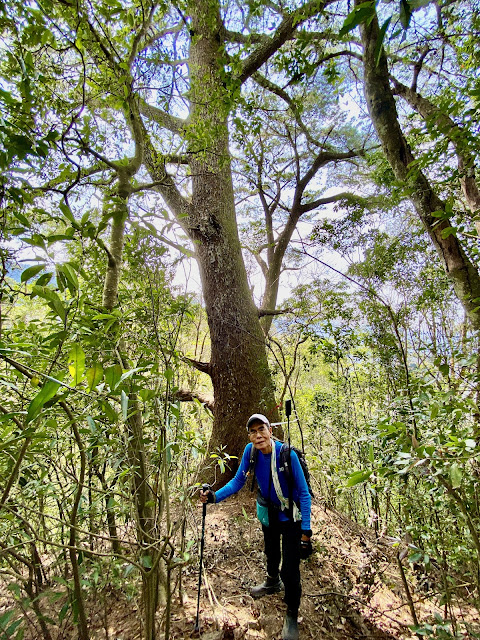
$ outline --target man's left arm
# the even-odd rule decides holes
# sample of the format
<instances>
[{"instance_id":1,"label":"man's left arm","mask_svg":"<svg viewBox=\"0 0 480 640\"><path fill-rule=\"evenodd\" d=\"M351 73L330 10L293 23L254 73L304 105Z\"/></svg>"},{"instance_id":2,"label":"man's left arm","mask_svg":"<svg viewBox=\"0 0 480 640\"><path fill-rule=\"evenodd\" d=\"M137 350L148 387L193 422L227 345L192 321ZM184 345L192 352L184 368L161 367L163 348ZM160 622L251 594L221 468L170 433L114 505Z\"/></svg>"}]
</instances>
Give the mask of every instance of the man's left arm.
<instances>
[{"instance_id":1,"label":"man's left arm","mask_svg":"<svg viewBox=\"0 0 480 640\"><path fill-rule=\"evenodd\" d=\"M295 452L291 452L291 468L300 503L300 509L302 517L301 526L301 542L300 557L304 559L308 558L313 552L311 539L312 535L311 524L311 497L307 483L305 479L304 473L297 456Z\"/></svg>"}]
</instances>

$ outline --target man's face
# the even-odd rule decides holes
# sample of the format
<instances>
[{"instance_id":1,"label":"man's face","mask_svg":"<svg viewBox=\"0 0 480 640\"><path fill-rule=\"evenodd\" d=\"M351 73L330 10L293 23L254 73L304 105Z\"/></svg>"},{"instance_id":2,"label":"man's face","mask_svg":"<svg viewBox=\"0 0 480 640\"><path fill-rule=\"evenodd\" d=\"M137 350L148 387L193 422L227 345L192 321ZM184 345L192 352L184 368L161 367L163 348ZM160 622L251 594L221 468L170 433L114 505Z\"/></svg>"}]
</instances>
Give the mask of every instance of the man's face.
<instances>
[{"instance_id":1,"label":"man's face","mask_svg":"<svg viewBox=\"0 0 480 640\"><path fill-rule=\"evenodd\" d=\"M268 452L271 448L270 440L272 433L272 428L267 426L267 425L259 422L255 422L250 426L249 431L250 440L251 440L255 448L263 452Z\"/></svg>"}]
</instances>

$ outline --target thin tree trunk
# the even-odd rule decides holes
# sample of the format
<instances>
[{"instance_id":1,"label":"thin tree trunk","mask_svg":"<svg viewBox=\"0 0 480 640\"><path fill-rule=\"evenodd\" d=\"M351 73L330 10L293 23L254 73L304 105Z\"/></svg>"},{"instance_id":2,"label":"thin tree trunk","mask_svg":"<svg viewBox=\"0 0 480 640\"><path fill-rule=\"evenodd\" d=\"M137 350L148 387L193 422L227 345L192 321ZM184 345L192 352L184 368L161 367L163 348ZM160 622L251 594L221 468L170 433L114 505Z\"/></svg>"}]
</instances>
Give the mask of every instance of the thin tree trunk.
<instances>
[{"instance_id":1,"label":"thin tree trunk","mask_svg":"<svg viewBox=\"0 0 480 640\"><path fill-rule=\"evenodd\" d=\"M79 640L89 640L89 635L88 626L81 586L81 581L76 548L77 546L77 537L76 533L77 523L77 516L86 474L86 455L79 431L73 415L65 402L60 403L69 418L79 452L80 458L80 470L78 484L72 509L70 514L69 523L69 552L74 584L74 593L75 599L78 609L78 623Z\"/></svg>"},{"instance_id":2,"label":"thin tree trunk","mask_svg":"<svg viewBox=\"0 0 480 640\"><path fill-rule=\"evenodd\" d=\"M480 309L477 301L480 297L480 278L476 266L470 261L455 234L450 232L451 224L445 211L445 204L436 194L424 174L415 165L414 158L399 124L395 101L389 83L389 74L384 49L377 61L377 48L379 40L379 27L376 15L370 23L360 25L363 48L364 76L364 90L370 115L382 145L386 157L397 179L405 185L419 217L437 251L445 270L453 285L457 296L464 307L475 329L480 329ZM445 213L445 218L436 218L433 214L439 211ZM360 5L363 0L355 0L356 7Z\"/></svg>"}]
</instances>

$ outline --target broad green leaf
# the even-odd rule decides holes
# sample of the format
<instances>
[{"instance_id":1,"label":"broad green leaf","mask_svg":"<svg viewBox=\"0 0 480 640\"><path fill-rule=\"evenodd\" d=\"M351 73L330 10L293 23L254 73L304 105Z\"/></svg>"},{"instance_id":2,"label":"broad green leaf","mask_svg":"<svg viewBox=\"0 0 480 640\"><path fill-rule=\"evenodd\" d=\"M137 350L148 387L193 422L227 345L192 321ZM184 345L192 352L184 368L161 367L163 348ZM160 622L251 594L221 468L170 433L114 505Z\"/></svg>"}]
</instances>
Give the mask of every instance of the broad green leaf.
<instances>
[{"instance_id":1,"label":"broad green leaf","mask_svg":"<svg viewBox=\"0 0 480 640\"><path fill-rule=\"evenodd\" d=\"M391 20L390 16L383 24L380 30L379 35L375 48L375 52L374 52L376 64L378 66L381 56L385 35Z\"/></svg>"},{"instance_id":2,"label":"broad green leaf","mask_svg":"<svg viewBox=\"0 0 480 640\"><path fill-rule=\"evenodd\" d=\"M82 348L79 344L75 344L70 351L68 361L68 366L70 374L73 379L74 386L76 386L82 381L85 370L85 354Z\"/></svg>"},{"instance_id":3,"label":"broad green leaf","mask_svg":"<svg viewBox=\"0 0 480 640\"><path fill-rule=\"evenodd\" d=\"M41 275L38 279L35 284L35 286L43 286L47 285L50 281L52 279L53 275L52 273L46 273Z\"/></svg>"},{"instance_id":4,"label":"broad green leaf","mask_svg":"<svg viewBox=\"0 0 480 640\"><path fill-rule=\"evenodd\" d=\"M138 367L126 371L122 374L117 384L121 383L122 382L132 376L137 372L139 371L143 371L147 368L145 367Z\"/></svg>"},{"instance_id":5,"label":"broad green leaf","mask_svg":"<svg viewBox=\"0 0 480 640\"><path fill-rule=\"evenodd\" d=\"M95 436L98 432L98 429L94 419L90 416L87 416L86 420L88 425L89 425L91 431Z\"/></svg>"},{"instance_id":6,"label":"broad green leaf","mask_svg":"<svg viewBox=\"0 0 480 640\"><path fill-rule=\"evenodd\" d=\"M338 35L342 36L346 34L362 23L369 23L375 14L375 6L374 2L364 2L356 7L346 18Z\"/></svg>"},{"instance_id":7,"label":"broad green leaf","mask_svg":"<svg viewBox=\"0 0 480 640\"><path fill-rule=\"evenodd\" d=\"M101 404L102 409L109 422L114 423L116 422L118 417L117 414L108 401L104 400Z\"/></svg>"},{"instance_id":8,"label":"broad green leaf","mask_svg":"<svg viewBox=\"0 0 480 640\"><path fill-rule=\"evenodd\" d=\"M409 0L400 0L400 21L404 29L408 29L412 14L412 9L410 5Z\"/></svg>"},{"instance_id":9,"label":"broad green leaf","mask_svg":"<svg viewBox=\"0 0 480 640\"><path fill-rule=\"evenodd\" d=\"M416 552L414 553L408 557L409 562L413 564L416 563L420 562L423 560L424 554L421 552Z\"/></svg>"},{"instance_id":10,"label":"broad green leaf","mask_svg":"<svg viewBox=\"0 0 480 640\"><path fill-rule=\"evenodd\" d=\"M442 363L438 368L441 373L445 376L448 376L450 371L449 366L447 363Z\"/></svg>"},{"instance_id":11,"label":"broad green leaf","mask_svg":"<svg viewBox=\"0 0 480 640\"><path fill-rule=\"evenodd\" d=\"M59 208L65 217L69 222L73 224L76 223L75 217L74 216L69 206L64 202L60 202L59 204Z\"/></svg>"},{"instance_id":12,"label":"broad green leaf","mask_svg":"<svg viewBox=\"0 0 480 640\"><path fill-rule=\"evenodd\" d=\"M462 470L456 462L450 466L449 473L452 486L455 489L460 487L461 485L463 474Z\"/></svg>"},{"instance_id":13,"label":"broad green leaf","mask_svg":"<svg viewBox=\"0 0 480 640\"><path fill-rule=\"evenodd\" d=\"M87 379L88 385L88 391L90 392L99 384L103 377L103 368L100 363L94 363L93 366L87 369L85 374Z\"/></svg>"},{"instance_id":14,"label":"broad green leaf","mask_svg":"<svg viewBox=\"0 0 480 640\"><path fill-rule=\"evenodd\" d=\"M152 399L155 395L155 391L154 391L150 389L141 389L138 393L139 397L145 402Z\"/></svg>"},{"instance_id":15,"label":"broad green leaf","mask_svg":"<svg viewBox=\"0 0 480 640\"><path fill-rule=\"evenodd\" d=\"M67 263L58 266L58 270L63 274L67 282L67 286L73 295L78 288L79 288L79 284L77 276L71 265Z\"/></svg>"},{"instance_id":16,"label":"broad green leaf","mask_svg":"<svg viewBox=\"0 0 480 640\"><path fill-rule=\"evenodd\" d=\"M458 228L450 226L445 228L441 231L442 238L446 238L456 233Z\"/></svg>"},{"instance_id":17,"label":"broad green leaf","mask_svg":"<svg viewBox=\"0 0 480 640\"><path fill-rule=\"evenodd\" d=\"M29 267L22 272L21 277L21 283L26 282L30 279L37 275L38 273L44 269L44 265L42 264L40 265L34 265Z\"/></svg>"},{"instance_id":18,"label":"broad green leaf","mask_svg":"<svg viewBox=\"0 0 480 640\"><path fill-rule=\"evenodd\" d=\"M30 227L30 223L28 219L19 211L13 211L13 216L19 220L25 227Z\"/></svg>"},{"instance_id":19,"label":"broad green leaf","mask_svg":"<svg viewBox=\"0 0 480 640\"><path fill-rule=\"evenodd\" d=\"M37 296L41 297L47 301L48 305L54 312L57 315L64 321L66 316L66 311L60 298L56 292L51 289L47 287L43 286L34 285L32 289L32 297Z\"/></svg>"},{"instance_id":20,"label":"broad green leaf","mask_svg":"<svg viewBox=\"0 0 480 640\"><path fill-rule=\"evenodd\" d=\"M122 368L119 364L115 364L105 369L105 379L108 385L112 391L115 389L121 378L122 374Z\"/></svg>"},{"instance_id":21,"label":"broad green leaf","mask_svg":"<svg viewBox=\"0 0 480 640\"><path fill-rule=\"evenodd\" d=\"M372 474L372 470L363 470L352 473L349 477L347 481L347 486L350 487L363 482L367 480Z\"/></svg>"},{"instance_id":22,"label":"broad green leaf","mask_svg":"<svg viewBox=\"0 0 480 640\"><path fill-rule=\"evenodd\" d=\"M38 415L45 403L54 397L57 391L60 386L60 382L53 382L52 380L48 380L37 395L33 399L30 404L27 411L26 424L30 422Z\"/></svg>"},{"instance_id":23,"label":"broad green leaf","mask_svg":"<svg viewBox=\"0 0 480 640\"><path fill-rule=\"evenodd\" d=\"M128 564L125 568L124 573L124 577L126 578L135 570L139 568L132 564Z\"/></svg>"},{"instance_id":24,"label":"broad green leaf","mask_svg":"<svg viewBox=\"0 0 480 640\"><path fill-rule=\"evenodd\" d=\"M374 448L372 442L369 446L369 460L373 465L374 461Z\"/></svg>"}]
</instances>

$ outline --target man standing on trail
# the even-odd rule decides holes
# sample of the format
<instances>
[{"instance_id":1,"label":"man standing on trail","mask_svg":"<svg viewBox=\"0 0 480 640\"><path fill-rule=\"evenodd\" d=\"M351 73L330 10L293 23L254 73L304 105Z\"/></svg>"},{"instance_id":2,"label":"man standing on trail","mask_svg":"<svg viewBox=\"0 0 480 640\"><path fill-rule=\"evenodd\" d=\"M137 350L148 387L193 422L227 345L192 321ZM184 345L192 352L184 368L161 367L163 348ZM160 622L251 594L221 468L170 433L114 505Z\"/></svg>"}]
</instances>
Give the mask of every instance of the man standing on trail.
<instances>
[{"instance_id":1,"label":"man standing on trail","mask_svg":"<svg viewBox=\"0 0 480 640\"><path fill-rule=\"evenodd\" d=\"M200 491L201 503L219 502L236 493L244 486L254 461L254 472L258 486L257 501L257 515L262 524L267 562L267 580L261 584L251 588L250 593L254 598L259 598L285 589L284 601L288 607L282 631L282 640L299 640L298 613L301 595L300 559L308 557L312 552L310 517L311 501L309 490L303 471L296 453L291 450L287 453L290 470L288 477L280 453L283 443L272 439L272 428L267 418L261 414L254 414L248 419L247 428L251 442L246 446L238 469L234 478L218 491Z\"/></svg>"}]
</instances>

